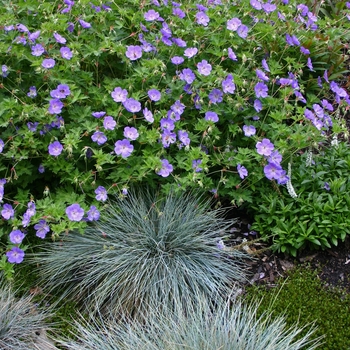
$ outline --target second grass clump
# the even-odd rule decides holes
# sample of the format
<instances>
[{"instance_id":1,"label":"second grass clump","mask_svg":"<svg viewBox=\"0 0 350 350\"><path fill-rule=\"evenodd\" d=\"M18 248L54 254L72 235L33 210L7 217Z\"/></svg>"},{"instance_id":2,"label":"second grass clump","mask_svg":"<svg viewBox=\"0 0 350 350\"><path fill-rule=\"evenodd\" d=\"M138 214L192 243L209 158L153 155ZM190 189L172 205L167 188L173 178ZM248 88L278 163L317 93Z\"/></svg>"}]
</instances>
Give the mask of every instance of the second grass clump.
<instances>
[{"instance_id":1,"label":"second grass clump","mask_svg":"<svg viewBox=\"0 0 350 350\"><path fill-rule=\"evenodd\" d=\"M40 274L44 283L49 290L59 290L63 298L70 297L79 302L92 312L111 310L134 317L141 313L145 314L150 307L162 305L168 308L181 304L185 309L196 304L198 294L210 299L214 295L221 294L225 296L230 293L235 283L246 279L243 259L247 257L243 252L235 250L228 254L217 247L217 242L231 224L224 219L222 210L211 210L209 201L197 198L191 194L178 195L171 193L165 196L147 191L145 192L130 192L127 197L116 199L108 205L101 218L95 225L90 227L82 234L75 232L71 233L60 242L47 245L42 252L36 255L40 264Z\"/></svg>"}]
</instances>

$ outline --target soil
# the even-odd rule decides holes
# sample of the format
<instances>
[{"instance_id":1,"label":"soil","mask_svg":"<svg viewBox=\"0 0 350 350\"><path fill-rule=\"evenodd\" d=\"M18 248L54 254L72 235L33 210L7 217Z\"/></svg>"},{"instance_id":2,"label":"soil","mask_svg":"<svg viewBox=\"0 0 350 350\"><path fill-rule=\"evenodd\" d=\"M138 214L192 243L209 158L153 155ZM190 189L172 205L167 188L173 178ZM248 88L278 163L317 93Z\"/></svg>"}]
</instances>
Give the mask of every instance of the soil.
<instances>
[{"instance_id":1,"label":"soil","mask_svg":"<svg viewBox=\"0 0 350 350\"><path fill-rule=\"evenodd\" d=\"M233 246L241 244L246 240L247 244L244 249L255 258L248 263L252 278L251 277L250 284L265 285L268 287L275 287L276 281L279 277L286 277L288 271L298 266L307 266L315 271L318 277L323 283L326 288L336 287L341 288L348 293L350 293L350 236L346 237L345 241L329 249L315 251L305 250L300 253L296 258L280 253L275 253L269 250L269 245L258 240L258 235L249 231L249 224L246 218L238 218L231 231L231 236L228 243Z\"/></svg>"}]
</instances>

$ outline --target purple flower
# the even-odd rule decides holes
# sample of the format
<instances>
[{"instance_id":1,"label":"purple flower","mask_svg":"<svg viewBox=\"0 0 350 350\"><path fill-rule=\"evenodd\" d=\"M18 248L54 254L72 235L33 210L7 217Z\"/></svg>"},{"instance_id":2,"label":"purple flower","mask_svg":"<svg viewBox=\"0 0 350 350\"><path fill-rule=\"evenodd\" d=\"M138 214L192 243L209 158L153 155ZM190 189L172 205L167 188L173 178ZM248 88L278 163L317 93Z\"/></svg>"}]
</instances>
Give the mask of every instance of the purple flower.
<instances>
[{"instance_id":1,"label":"purple flower","mask_svg":"<svg viewBox=\"0 0 350 350\"><path fill-rule=\"evenodd\" d=\"M306 103L306 99L304 97L299 91L295 90L294 89L294 94L296 97L296 99L304 103Z\"/></svg>"},{"instance_id":2,"label":"purple flower","mask_svg":"<svg viewBox=\"0 0 350 350\"><path fill-rule=\"evenodd\" d=\"M37 91L35 86L31 86L29 89L29 93L28 91L27 96L31 98L35 98L37 95Z\"/></svg>"},{"instance_id":3,"label":"purple flower","mask_svg":"<svg viewBox=\"0 0 350 350\"><path fill-rule=\"evenodd\" d=\"M308 57L307 62L307 64L306 64L308 68L312 71L314 71L311 59L312 58Z\"/></svg>"},{"instance_id":4,"label":"purple flower","mask_svg":"<svg viewBox=\"0 0 350 350\"><path fill-rule=\"evenodd\" d=\"M244 135L248 137L252 136L256 134L256 128L252 125L244 125L243 128Z\"/></svg>"},{"instance_id":5,"label":"purple flower","mask_svg":"<svg viewBox=\"0 0 350 350\"><path fill-rule=\"evenodd\" d=\"M60 50L61 57L64 59L69 60L73 57L73 54L69 47L61 47Z\"/></svg>"},{"instance_id":6,"label":"purple flower","mask_svg":"<svg viewBox=\"0 0 350 350\"><path fill-rule=\"evenodd\" d=\"M22 221L22 225L23 227L27 227L29 225L31 217L26 211L23 215Z\"/></svg>"},{"instance_id":7,"label":"purple flower","mask_svg":"<svg viewBox=\"0 0 350 350\"><path fill-rule=\"evenodd\" d=\"M203 60L197 64L198 72L202 75L206 76L210 75L211 69L212 71L212 66L206 61L208 60Z\"/></svg>"},{"instance_id":8,"label":"purple flower","mask_svg":"<svg viewBox=\"0 0 350 350\"><path fill-rule=\"evenodd\" d=\"M85 29L91 28L91 24L81 19L79 19L79 22L81 26Z\"/></svg>"},{"instance_id":9,"label":"purple flower","mask_svg":"<svg viewBox=\"0 0 350 350\"><path fill-rule=\"evenodd\" d=\"M67 207L65 212L67 216L70 221L77 221L77 222L81 221L84 215L84 209L80 207L80 205L76 203Z\"/></svg>"},{"instance_id":10,"label":"purple flower","mask_svg":"<svg viewBox=\"0 0 350 350\"><path fill-rule=\"evenodd\" d=\"M26 32L26 33L30 31L28 29L25 25L21 24L17 24L16 27L16 29L20 32Z\"/></svg>"},{"instance_id":11,"label":"purple flower","mask_svg":"<svg viewBox=\"0 0 350 350\"><path fill-rule=\"evenodd\" d=\"M97 131L91 136L92 141L98 143L96 144L100 145L104 144L107 140L107 138L103 132Z\"/></svg>"},{"instance_id":12,"label":"purple flower","mask_svg":"<svg viewBox=\"0 0 350 350\"><path fill-rule=\"evenodd\" d=\"M219 117L218 117L217 113L210 111L209 111L205 113L205 120L214 122L215 123L219 121Z\"/></svg>"},{"instance_id":13,"label":"purple flower","mask_svg":"<svg viewBox=\"0 0 350 350\"><path fill-rule=\"evenodd\" d=\"M180 74L180 79L184 81L188 84L191 84L195 79L195 75L191 69L187 68L184 68Z\"/></svg>"},{"instance_id":14,"label":"purple flower","mask_svg":"<svg viewBox=\"0 0 350 350\"><path fill-rule=\"evenodd\" d=\"M160 170L155 173L163 177L168 177L173 170L173 166L171 165L167 159L164 159L160 162L162 163L161 168Z\"/></svg>"},{"instance_id":15,"label":"purple flower","mask_svg":"<svg viewBox=\"0 0 350 350\"><path fill-rule=\"evenodd\" d=\"M196 22L201 25L206 26L208 25L210 19L209 18L206 14L205 12L201 11L199 12L197 12L195 18L196 16Z\"/></svg>"},{"instance_id":16,"label":"purple flower","mask_svg":"<svg viewBox=\"0 0 350 350\"><path fill-rule=\"evenodd\" d=\"M282 155L276 150L272 152L268 158L268 162L270 163L274 163L278 165L281 163L282 159Z\"/></svg>"},{"instance_id":17,"label":"purple flower","mask_svg":"<svg viewBox=\"0 0 350 350\"><path fill-rule=\"evenodd\" d=\"M135 45L137 46L131 45L129 46L127 46L126 57L128 57L131 61L136 60L142 57L142 50L141 46Z\"/></svg>"},{"instance_id":18,"label":"purple flower","mask_svg":"<svg viewBox=\"0 0 350 350\"><path fill-rule=\"evenodd\" d=\"M270 156L274 148L274 146L269 139L264 138L261 142L257 142L256 146L257 152L258 154L266 156Z\"/></svg>"},{"instance_id":19,"label":"purple flower","mask_svg":"<svg viewBox=\"0 0 350 350\"><path fill-rule=\"evenodd\" d=\"M238 27L237 32L238 36L242 38L246 38L248 34L248 30L249 30L247 26L242 24Z\"/></svg>"},{"instance_id":20,"label":"purple flower","mask_svg":"<svg viewBox=\"0 0 350 350\"><path fill-rule=\"evenodd\" d=\"M306 54L304 55L309 55L310 53L310 51L306 48L304 48L303 46L301 47L300 48L301 53Z\"/></svg>"},{"instance_id":21,"label":"purple flower","mask_svg":"<svg viewBox=\"0 0 350 350\"><path fill-rule=\"evenodd\" d=\"M43 164L40 164L38 168L39 173L41 173L41 174L45 172L45 166L44 168Z\"/></svg>"},{"instance_id":22,"label":"purple flower","mask_svg":"<svg viewBox=\"0 0 350 350\"><path fill-rule=\"evenodd\" d=\"M233 81L233 76L230 74L228 74L226 78L222 81L222 85L223 91L224 93L228 93L233 94L235 90L235 85Z\"/></svg>"},{"instance_id":23,"label":"purple flower","mask_svg":"<svg viewBox=\"0 0 350 350\"><path fill-rule=\"evenodd\" d=\"M179 141L181 141L184 146L188 146L190 143L190 139L187 132L183 130L179 130L178 133L178 137Z\"/></svg>"},{"instance_id":24,"label":"purple flower","mask_svg":"<svg viewBox=\"0 0 350 350\"><path fill-rule=\"evenodd\" d=\"M55 98L56 99L60 99L65 98L70 95L70 90L68 85L64 84L59 84L56 89L51 91L50 93L51 97Z\"/></svg>"},{"instance_id":25,"label":"purple flower","mask_svg":"<svg viewBox=\"0 0 350 350\"><path fill-rule=\"evenodd\" d=\"M100 213L96 207L92 205L87 213L88 220L91 221L97 221L100 217Z\"/></svg>"},{"instance_id":26,"label":"purple flower","mask_svg":"<svg viewBox=\"0 0 350 350\"><path fill-rule=\"evenodd\" d=\"M66 39L62 36L56 32L55 31L53 35L57 43L58 42L60 44L64 44L66 43Z\"/></svg>"},{"instance_id":27,"label":"purple flower","mask_svg":"<svg viewBox=\"0 0 350 350\"><path fill-rule=\"evenodd\" d=\"M141 109L141 103L136 100L132 98L127 98L124 102L123 100L123 105L127 111L132 112L130 113L135 113L140 111Z\"/></svg>"},{"instance_id":28,"label":"purple flower","mask_svg":"<svg viewBox=\"0 0 350 350\"><path fill-rule=\"evenodd\" d=\"M262 71L258 69L256 69L256 74L259 80L260 79L264 81L269 81L269 79L267 75Z\"/></svg>"},{"instance_id":29,"label":"purple flower","mask_svg":"<svg viewBox=\"0 0 350 350\"><path fill-rule=\"evenodd\" d=\"M0 153L2 153L4 146L4 142L1 138L0 140Z\"/></svg>"},{"instance_id":30,"label":"purple flower","mask_svg":"<svg viewBox=\"0 0 350 350\"><path fill-rule=\"evenodd\" d=\"M98 186L98 188L94 191L96 195L96 197L95 195L96 200L104 202L107 200L107 190L102 186Z\"/></svg>"},{"instance_id":31,"label":"purple flower","mask_svg":"<svg viewBox=\"0 0 350 350\"><path fill-rule=\"evenodd\" d=\"M144 17L146 21L154 21L158 19L159 17L159 13L155 11L152 9L150 10L144 14Z\"/></svg>"},{"instance_id":32,"label":"purple flower","mask_svg":"<svg viewBox=\"0 0 350 350\"><path fill-rule=\"evenodd\" d=\"M175 126L175 123L173 119L169 118L162 118L160 121L160 126L161 130L174 130Z\"/></svg>"},{"instance_id":33,"label":"purple flower","mask_svg":"<svg viewBox=\"0 0 350 350\"><path fill-rule=\"evenodd\" d=\"M187 45L187 43L183 40L180 38L172 38L172 41L179 47L186 47Z\"/></svg>"},{"instance_id":34,"label":"purple flower","mask_svg":"<svg viewBox=\"0 0 350 350\"><path fill-rule=\"evenodd\" d=\"M36 213L36 206L34 202L33 201L29 201L31 202L28 202L27 207L28 208L26 212L30 217L34 216Z\"/></svg>"},{"instance_id":35,"label":"purple flower","mask_svg":"<svg viewBox=\"0 0 350 350\"><path fill-rule=\"evenodd\" d=\"M291 36L288 34L286 34L286 41L288 45L293 46L294 46L294 43Z\"/></svg>"},{"instance_id":36,"label":"purple flower","mask_svg":"<svg viewBox=\"0 0 350 350\"><path fill-rule=\"evenodd\" d=\"M254 109L258 112L260 112L262 109L262 104L260 100L256 99L254 102Z\"/></svg>"},{"instance_id":37,"label":"purple flower","mask_svg":"<svg viewBox=\"0 0 350 350\"><path fill-rule=\"evenodd\" d=\"M175 56L171 58L171 62L176 65L182 64L184 62L184 58L179 56Z\"/></svg>"},{"instance_id":38,"label":"purple flower","mask_svg":"<svg viewBox=\"0 0 350 350\"><path fill-rule=\"evenodd\" d=\"M108 116L106 116L103 121L103 125L106 130L114 130L114 127L115 129L117 123L116 122L113 118L114 117Z\"/></svg>"},{"instance_id":39,"label":"purple flower","mask_svg":"<svg viewBox=\"0 0 350 350\"><path fill-rule=\"evenodd\" d=\"M182 19L183 18L185 17L185 13L179 8L173 8L173 15L174 15Z\"/></svg>"},{"instance_id":40,"label":"purple flower","mask_svg":"<svg viewBox=\"0 0 350 350\"><path fill-rule=\"evenodd\" d=\"M330 88L335 94L341 98L344 98L348 96L347 92L342 88L338 86L338 84L333 81L330 84Z\"/></svg>"},{"instance_id":41,"label":"purple flower","mask_svg":"<svg viewBox=\"0 0 350 350\"><path fill-rule=\"evenodd\" d=\"M23 261L25 253L24 252L24 251L17 247L13 247L11 250L6 253L7 259L8 257L8 262L13 263L19 264L20 263Z\"/></svg>"},{"instance_id":42,"label":"purple flower","mask_svg":"<svg viewBox=\"0 0 350 350\"><path fill-rule=\"evenodd\" d=\"M124 128L124 132L123 133L124 137L130 140L136 140L138 138L139 134L136 128L127 126L127 127Z\"/></svg>"},{"instance_id":43,"label":"purple flower","mask_svg":"<svg viewBox=\"0 0 350 350\"><path fill-rule=\"evenodd\" d=\"M330 189L330 186L328 182L325 182L324 185L324 187L322 187L328 191L330 191L331 187Z\"/></svg>"},{"instance_id":44,"label":"purple flower","mask_svg":"<svg viewBox=\"0 0 350 350\"><path fill-rule=\"evenodd\" d=\"M47 233L50 232L50 228L46 221L44 220L40 220L38 224L34 225L34 229L36 230L36 236L43 239L45 238ZM79 219L78 221L80 221ZM67 211L66 212L67 214Z\"/></svg>"},{"instance_id":45,"label":"purple flower","mask_svg":"<svg viewBox=\"0 0 350 350\"><path fill-rule=\"evenodd\" d=\"M53 59L44 59L42 63L42 67L48 69L50 69L54 67L55 65L55 60Z\"/></svg>"},{"instance_id":46,"label":"purple flower","mask_svg":"<svg viewBox=\"0 0 350 350\"><path fill-rule=\"evenodd\" d=\"M262 9L262 5L261 5L260 1L256 0L250 0L250 5L257 10L261 10Z\"/></svg>"},{"instance_id":47,"label":"purple flower","mask_svg":"<svg viewBox=\"0 0 350 350\"><path fill-rule=\"evenodd\" d=\"M254 90L255 90L255 94L257 98L264 98L268 96L268 89L267 85L261 82L260 82L256 84Z\"/></svg>"},{"instance_id":48,"label":"purple flower","mask_svg":"<svg viewBox=\"0 0 350 350\"><path fill-rule=\"evenodd\" d=\"M133 151L134 148L133 145L131 145L130 141L126 139L122 139L124 140L119 140L115 143L115 147L114 150L117 155L121 155L124 159L129 157Z\"/></svg>"},{"instance_id":49,"label":"purple flower","mask_svg":"<svg viewBox=\"0 0 350 350\"><path fill-rule=\"evenodd\" d=\"M192 167L195 171L196 172L201 172L203 170L200 166L202 162L202 160L200 159L196 159L198 160L193 160L192 163Z\"/></svg>"},{"instance_id":50,"label":"purple flower","mask_svg":"<svg viewBox=\"0 0 350 350\"><path fill-rule=\"evenodd\" d=\"M92 115L93 116L96 118L100 118L104 116L106 113L105 111L100 111L98 112L93 112Z\"/></svg>"},{"instance_id":51,"label":"purple flower","mask_svg":"<svg viewBox=\"0 0 350 350\"><path fill-rule=\"evenodd\" d=\"M194 56L198 53L198 49L196 48L187 48L184 52L184 56L188 57L189 58L190 58Z\"/></svg>"},{"instance_id":52,"label":"purple flower","mask_svg":"<svg viewBox=\"0 0 350 350\"><path fill-rule=\"evenodd\" d=\"M151 101L155 101L155 102L160 100L161 99L161 95L160 91L159 91L155 89L151 89L148 91L148 95Z\"/></svg>"},{"instance_id":53,"label":"purple flower","mask_svg":"<svg viewBox=\"0 0 350 350\"><path fill-rule=\"evenodd\" d=\"M6 179L0 179L0 202L2 202L4 193L4 186L6 183Z\"/></svg>"},{"instance_id":54,"label":"purple flower","mask_svg":"<svg viewBox=\"0 0 350 350\"><path fill-rule=\"evenodd\" d=\"M172 144L176 142L176 134L171 131L172 130L164 129L162 135L161 133L162 140L162 144L164 148L166 148L170 146L170 144Z\"/></svg>"},{"instance_id":55,"label":"purple flower","mask_svg":"<svg viewBox=\"0 0 350 350\"><path fill-rule=\"evenodd\" d=\"M275 179L279 179L283 170L280 165L273 163L268 163L264 168L264 173L266 177L270 180Z\"/></svg>"},{"instance_id":56,"label":"purple flower","mask_svg":"<svg viewBox=\"0 0 350 350\"><path fill-rule=\"evenodd\" d=\"M238 164L237 167L237 171L241 179L243 179L248 176L248 173L247 169L243 166L240 165L242 164Z\"/></svg>"},{"instance_id":57,"label":"purple flower","mask_svg":"<svg viewBox=\"0 0 350 350\"><path fill-rule=\"evenodd\" d=\"M322 106L329 111L334 111L334 109L332 105L325 99L323 99L322 102Z\"/></svg>"},{"instance_id":58,"label":"purple flower","mask_svg":"<svg viewBox=\"0 0 350 350\"><path fill-rule=\"evenodd\" d=\"M4 204L3 206L3 210L1 212L2 217L6 220L10 220L9 219L14 217L14 210L10 204Z\"/></svg>"},{"instance_id":59,"label":"purple flower","mask_svg":"<svg viewBox=\"0 0 350 350\"><path fill-rule=\"evenodd\" d=\"M233 18L227 21L227 29L232 31L236 31L238 28L242 23L240 19L238 18Z\"/></svg>"},{"instance_id":60,"label":"purple flower","mask_svg":"<svg viewBox=\"0 0 350 350\"><path fill-rule=\"evenodd\" d=\"M37 57L42 55L45 51L44 47L42 45L38 44L37 44L33 46L32 45L32 50L31 54L34 56L38 56Z\"/></svg>"},{"instance_id":61,"label":"purple flower","mask_svg":"<svg viewBox=\"0 0 350 350\"><path fill-rule=\"evenodd\" d=\"M126 89L122 89L121 87L116 87L111 94L112 97L115 102L125 102L127 98L128 93Z\"/></svg>"},{"instance_id":62,"label":"purple flower","mask_svg":"<svg viewBox=\"0 0 350 350\"><path fill-rule=\"evenodd\" d=\"M268 72L270 72L269 66L268 65L266 59L263 59L262 62L262 67Z\"/></svg>"},{"instance_id":63,"label":"purple flower","mask_svg":"<svg viewBox=\"0 0 350 350\"><path fill-rule=\"evenodd\" d=\"M266 3L262 4L262 6L263 10L267 13L270 13L276 10L276 5L274 4L269 3Z\"/></svg>"},{"instance_id":64,"label":"purple flower","mask_svg":"<svg viewBox=\"0 0 350 350\"><path fill-rule=\"evenodd\" d=\"M237 61L237 58L235 54L232 49L233 48L228 48L228 56L231 60L236 61Z\"/></svg>"},{"instance_id":65,"label":"purple flower","mask_svg":"<svg viewBox=\"0 0 350 350\"><path fill-rule=\"evenodd\" d=\"M48 146L48 150L49 154L53 156L57 156L60 155L63 149L63 148L62 144L58 141L55 141Z\"/></svg>"},{"instance_id":66,"label":"purple flower","mask_svg":"<svg viewBox=\"0 0 350 350\"><path fill-rule=\"evenodd\" d=\"M143 111L143 115L146 120L151 123L153 123L154 119L152 112L146 108L144 108Z\"/></svg>"},{"instance_id":67,"label":"purple flower","mask_svg":"<svg viewBox=\"0 0 350 350\"><path fill-rule=\"evenodd\" d=\"M177 100L170 108L175 114L180 115L184 112L185 108L185 105L180 102L180 100Z\"/></svg>"},{"instance_id":68,"label":"purple flower","mask_svg":"<svg viewBox=\"0 0 350 350\"><path fill-rule=\"evenodd\" d=\"M208 96L211 103L215 103L213 104L219 103L223 101L223 92L219 89L213 89L209 94Z\"/></svg>"},{"instance_id":69,"label":"purple flower","mask_svg":"<svg viewBox=\"0 0 350 350\"><path fill-rule=\"evenodd\" d=\"M21 244L25 236L23 232L19 230L13 230L10 234L9 236L11 243L16 244Z\"/></svg>"},{"instance_id":70,"label":"purple flower","mask_svg":"<svg viewBox=\"0 0 350 350\"><path fill-rule=\"evenodd\" d=\"M298 39L294 34L291 38L292 41L294 45L299 46L300 46L300 43Z\"/></svg>"}]
</instances>

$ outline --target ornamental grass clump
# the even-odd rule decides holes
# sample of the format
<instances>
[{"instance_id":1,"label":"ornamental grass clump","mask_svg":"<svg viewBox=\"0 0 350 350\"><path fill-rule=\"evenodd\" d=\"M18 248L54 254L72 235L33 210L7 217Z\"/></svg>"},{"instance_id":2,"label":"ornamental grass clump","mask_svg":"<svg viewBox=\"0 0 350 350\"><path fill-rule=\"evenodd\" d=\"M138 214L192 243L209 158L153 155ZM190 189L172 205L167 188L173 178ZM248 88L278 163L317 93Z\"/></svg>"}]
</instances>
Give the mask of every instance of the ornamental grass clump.
<instances>
[{"instance_id":1,"label":"ornamental grass clump","mask_svg":"<svg viewBox=\"0 0 350 350\"><path fill-rule=\"evenodd\" d=\"M46 337L46 331L49 327L48 318L48 313L38 309L31 296L24 296L16 299L14 291L3 283L1 283L0 288L0 350L52 350L57 349L50 340Z\"/></svg>"},{"instance_id":2,"label":"ornamental grass clump","mask_svg":"<svg viewBox=\"0 0 350 350\"><path fill-rule=\"evenodd\" d=\"M246 279L243 259L248 257L237 249L230 252L219 249L217 243L232 222L226 220L221 216L222 210L210 210L210 203L196 198L191 195L176 195L171 193L165 197L149 192L130 192L127 197L115 199L102 213L100 220L94 225L86 229L83 235L78 232L71 233L58 242L43 247L43 251L36 254L42 280L47 290L57 289L62 298L72 298L82 304L91 312L112 309L117 312L124 312L132 316L160 305L170 308L176 304L181 304L185 309L196 302L198 293L202 293L209 299L215 294L227 295L232 289L235 283Z\"/></svg>"},{"instance_id":3,"label":"ornamental grass clump","mask_svg":"<svg viewBox=\"0 0 350 350\"><path fill-rule=\"evenodd\" d=\"M144 322L122 323L115 320L106 321L101 318L97 320L93 318L88 322L84 321L76 322L75 341L63 341L67 349L83 350L135 350L139 349L148 350L181 350L185 349L198 350L288 350L306 349L310 350L315 349L320 345L321 338L310 340L310 336L314 333L315 328L292 326L287 328L283 317L271 318L271 313L266 313L259 317L255 314L258 307L256 301L248 306L237 301L230 305L222 301L214 310L211 304L205 299L199 297L197 307L187 314L180 311L167 310L167 312L159 312L155 310L146 316Z\"/></svg>"}]
</instances>

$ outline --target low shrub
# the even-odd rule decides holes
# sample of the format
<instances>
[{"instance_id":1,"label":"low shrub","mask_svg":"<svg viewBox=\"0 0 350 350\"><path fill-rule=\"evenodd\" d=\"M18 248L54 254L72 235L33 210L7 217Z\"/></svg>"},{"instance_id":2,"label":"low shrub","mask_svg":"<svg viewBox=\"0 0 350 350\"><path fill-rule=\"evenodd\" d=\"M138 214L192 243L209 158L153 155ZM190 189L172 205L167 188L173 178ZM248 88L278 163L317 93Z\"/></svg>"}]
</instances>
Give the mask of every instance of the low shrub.
<instances>
[{"instance_id":1,"label":"low shrub","mask_svg":"<svg viewBox=\"0 0 350 350\"><path fill-rule=\"evenodd\" d=\"M175 303L183 305L184 309L195 304L199 293L203 294L209 299L215 294L227 295L234 287L234 283L246 280L245 264L243 260L247 255L239 251L226 252L218 248L217 243L233 222L220 217L221 210L210 210L210 204L207 200L201 202L192 195L178 195L170 194L165 197L155 193L130 192L126 198L113 201L102 213L101 218L94 226L87 228L83 236L78 232L72 232L60 241L43 247L43 251L37 252L34 257L37 262L42 285L46 291L56 290L63 300L69 298L84 304L86 310L102 312L111 308L117 313L124 312L133 317L151 308L160 305L171 308Z\"/></svg>"}]
</instances>

